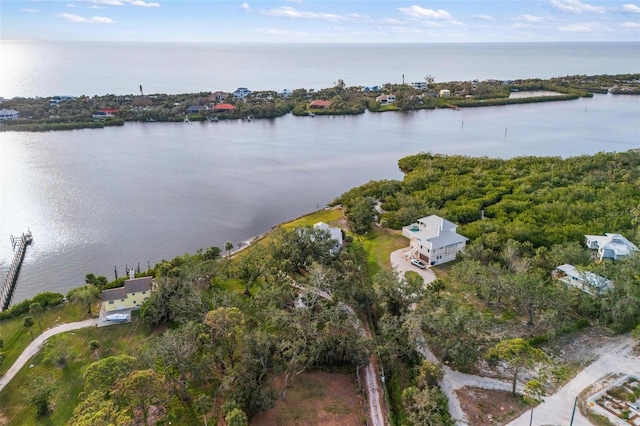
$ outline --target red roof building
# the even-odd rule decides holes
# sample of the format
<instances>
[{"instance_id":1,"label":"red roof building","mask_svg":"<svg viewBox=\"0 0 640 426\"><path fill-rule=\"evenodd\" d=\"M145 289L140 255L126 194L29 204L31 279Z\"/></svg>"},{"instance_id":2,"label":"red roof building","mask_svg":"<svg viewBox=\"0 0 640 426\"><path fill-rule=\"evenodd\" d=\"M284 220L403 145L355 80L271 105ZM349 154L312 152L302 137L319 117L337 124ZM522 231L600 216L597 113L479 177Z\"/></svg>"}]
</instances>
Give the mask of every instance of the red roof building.
<instances>
[{"instance_id":1,"label":"red roof building","mask_svg":"<svg viewBox=\"0 0 640 426\"><path fill-rule=\"evenodd\" d=\"M103 108L99 110L110 116L118 112L118 109L110 108Z\"/></svg>"},{"instance_id":2,"label":"red roof building","mask_svg":"<svg viewBox=\"0 0 640 426\"><path fill-rule=\"evenodd\" d=\"M328 108L331 106L331 102L326 100L317 100L312 102L311 102L309 106L310 108L321 109Z\"/></svg>"},{"instance_id":3,"label":"red roof building","mask_svg":"<svg viewBox=\"0 0 640 426\"><path fill-rule=\"evenodd\" d=\"M227 103L224 103L214 106L214 111L221 112L229 111L233 111L235 108L236 107L231 104Z\"/></svg>"}]
</instances>

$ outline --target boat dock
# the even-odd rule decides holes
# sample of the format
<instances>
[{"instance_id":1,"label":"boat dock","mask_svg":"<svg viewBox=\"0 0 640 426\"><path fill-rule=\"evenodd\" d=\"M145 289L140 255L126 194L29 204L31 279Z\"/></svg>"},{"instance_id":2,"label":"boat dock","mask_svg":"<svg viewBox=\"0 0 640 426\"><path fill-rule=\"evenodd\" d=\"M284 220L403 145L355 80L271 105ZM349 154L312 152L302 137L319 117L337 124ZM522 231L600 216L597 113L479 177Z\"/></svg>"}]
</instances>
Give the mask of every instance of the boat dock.
<instances>
[{"instance_id":1,"label":"boat dock","mask_svg":"<svg viewBox=\"0 0 640 426\"><path fill-rule=\"evenodd\" d=\"M14 252L14 257L2 288L0 299L0 311L4 311L9 307L13 293L25 255L27 246L33 242L33 238L31 232L29 231L16 238L11 235L11 240Z\"/></svg>"}]
</instances>

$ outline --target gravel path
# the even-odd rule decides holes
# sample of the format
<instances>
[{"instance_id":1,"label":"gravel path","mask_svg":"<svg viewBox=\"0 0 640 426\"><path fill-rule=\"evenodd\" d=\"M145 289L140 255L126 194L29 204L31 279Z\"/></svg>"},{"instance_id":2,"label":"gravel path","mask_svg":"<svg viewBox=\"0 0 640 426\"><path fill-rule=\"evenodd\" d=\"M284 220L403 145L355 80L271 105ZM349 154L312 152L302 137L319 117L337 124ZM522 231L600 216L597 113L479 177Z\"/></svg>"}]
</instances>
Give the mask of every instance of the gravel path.
<instances>
[{"instance_id":1,"label":"gravel path","mask_svg":"<svg viewBox=\"0 0 640 426\"><path fill-rule=\"evenodd\" d=\"M0 379L0 393L4 388L32 357L37 354L46 340L55 335L66 332L97 325L97 319L89 319L87 320L78 322L62 324L44 331L44 332L35 338L31 343L21 354L13 364Z\"/></svg>"},{"instance_id":2,"label":"gravel path","mask_svg":"<svg viewBox=\"0 0 640 426\"><path fill-rule=\"evenodd\" d=\"M453 370L446 365L442 365L443 378L440 383L441 388L448 398L448 404L449 412L452 418L458 426L468 426L468 421L457 395L455 391L466 386L488 389L494 389L511 391L511 383L495 379L461 373ZM411 264L402 254L409 249L407 248L391 252L390 259L392 267L403 277L406 271L412 271L418 273L424 278L425 285L435 281L436 277L434 272L429 268L423 270ZM435 363L440 362L427 346L425 341L422 337L416 344L417 351L426 359Z\"/></svg>"}]
</instances>

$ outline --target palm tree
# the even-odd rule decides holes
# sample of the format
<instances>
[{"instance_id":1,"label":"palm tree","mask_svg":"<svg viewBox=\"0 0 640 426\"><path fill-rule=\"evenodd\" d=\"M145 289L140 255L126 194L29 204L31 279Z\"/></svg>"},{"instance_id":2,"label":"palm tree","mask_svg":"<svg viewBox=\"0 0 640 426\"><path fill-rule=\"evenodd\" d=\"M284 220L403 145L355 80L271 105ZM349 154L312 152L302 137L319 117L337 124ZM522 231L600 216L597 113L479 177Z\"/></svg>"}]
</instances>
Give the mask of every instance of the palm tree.
<instances>
[{"instance_id":1,"label":"palm tree","mask_svg":"<svg viewBox=\"0 0 640 426\"><path fill-rule=\"evenodd\" d=\"M224 248L228 253L228 257L230 257L230 253L233 248L234 247L232 242L230 241L226 241L228 242L225 242Z\"/></svg>"},{"instance_id":2,"label":"palm tree","mask_svg":"<svg viewBox=\"0 0 640 426\"><path fill-rule=\"evenodd\" d=\"M24 322L23 323L24 327L29 329L31 336L32 340L34 339L33 336L32 328L34 324L34 321L32 317L30 316L28 316L24 318Z\"/></svg>"}]
</instances>

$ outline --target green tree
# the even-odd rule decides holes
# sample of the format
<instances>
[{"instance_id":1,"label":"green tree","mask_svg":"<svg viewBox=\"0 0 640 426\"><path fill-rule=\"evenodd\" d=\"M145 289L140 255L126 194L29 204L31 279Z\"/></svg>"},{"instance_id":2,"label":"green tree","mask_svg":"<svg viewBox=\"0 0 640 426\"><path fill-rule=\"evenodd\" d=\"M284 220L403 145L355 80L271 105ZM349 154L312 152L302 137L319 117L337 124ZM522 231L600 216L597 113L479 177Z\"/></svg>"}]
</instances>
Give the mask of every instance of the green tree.
<instances>
[{"instance_id":1,"label":"green tree","mask_svg":"<svg viewBox=\"0 0 640 426\"><path fill-rule=\"evenodd\" d=\"M225 421L228 426L248 426L248 420L246 415L243 411L238 408L233 408L225 417Z\"/></svg>"},{"instance_id":2,"label":"green tree","mask_svg":"<svg viewBox=\"0 0 640 426\"><path fill-rule=\"evenodd\" d=\"M101 359L89 365L86 369L83 376L85 380L85 392L95 390L108 391L114 387L117 382L125 377L135 370L136 362L136 358L130 356L123 353L122 355L112 356Z\"/></svg>"},{"instance_id":3,"label":"green tree","mask_svg":"<svg viewBox=\"0 0 640 426\"><path fill-rule=\"evenodd\" d=\"M516 393L517 376L523 368L529 368L533 366L537 363L547 360L546 354L542 350L532 347L526 339L519 338L505 340L500 342L488 350L486 354L487 359L495 361L505 361L513 374L512 383L512 393L515 397Z\"/></svg>"},{"instance_id":4,"label":"green tree","mask_svg":"<svg viewBox=\"0 0 640 426\"><path fill-rule=\"evenodd\" d=\"M145 425L147 424L148 410L151 405L165 405L169 400L169 396L162 377L157 373L152 370L136 370L119 381L115 387L115 391L117 399L130 408L130 413L135 413L137 409L140 409L143 415L143 420Z\"/></svg>"},{"instance_id":5,"label":"green tree","mask_svg":"<svg viewBox=\"0 0 640 426\"><path fill-rule=\"evenodd\" d=\"M133 424L133 419L130 413L123 407L119 406L113 398L110 398L108 391L100 390L95 390L90 392L86 398L77 405L73 412L73 416L66 425L71 426L87 426L102 425L107 426L128 425Z\"/></svg>"},{"instance_id":6,"label":"green tree","mask_svg":"<svg viewBox=\"0 0 640 426\"><path fill-rule=\"evenodd\" d=\"M356 234L366 234L371 228L375 215L374 206L376 200L370 197L365 197L357 200L347 208L346 214L351 230Z\"/></svg>"},{"instance_id":7,"label":"green tree","mask_svg":"<svg viewBox=\"0 0 640 426\"><path fill-rule=\"evenodd\" d=\"M32 329L34 322L33 318L30 316L26 316L23 321L23 326L29 330L32 340L34 339Z\"/></svg>"},{"instance_id":8,"label":"green tree","mask_svg":"<svg viewBox=\"0 0 640 426\"><path fill-rule=\"evenodd\" d=\"M30 376L28 380L28 385L24 391L30 402L36 408L36 417L41 417L50 413L52 409L51 401L57 389L57 387L51 379L46 379L40 376Z\"/></svg>"},{"instance_id":9,"label":"green tree","mask_svg":"<svg viewBox=\"0 0 640 426\"><path fill-rule=\"evenodd\" d=\"M447 426L454 425L448 412L447 399L443 392L437 387L432 387L426 386L422 388L412 386L405 389L402 393L402 402L411 424L417 426Z\"/></svg>"},{"instance_id":10,"label":"green tree","mask_svg":"<svg viewBox=\"0 0 640 426\"><path fill-rule=\"evenodd\" d=\"M231 251L234 247L233 243L230 241L226 241L224 245L224 249L227 251L227 255L230 259Z\"/></svg>"},{"instance_id":11,"label":"green tree","mask_svg":"<svg viewBox=\"0 0 640 426\"><path fill-rule=\"evenodd\" d=\"M39 329L42 331L42 328L40 320L40 315L44 310L42 306L39 302L34 302L29 305L29 313L35 317L37 321Z\"/></svg>"},{"instance_id":12,"label":"green tree","mask_svg":"<svg viewBox=\"0 0 640 426\"><path fill-rule=\"evenodd\" d=\"M73 353L69 338L67 335L57 335L59 336L54 336L47 340L43 345L43 362L48 365L53 365L61 367L65 365Z\"/></svg>"},{"instance_id":13,"label":"green tree","mask_svg":"<svg viewBox=\"0 0 640 426\"><path fill-rule=\"evenodd\" d=\"M81 287L75 288L68 292L67 298L70 302L78 305L83 307L87 310L87 314L91 316L92 305L97 302L100 298L100 292L99 288L93 285L89 285Z\"/></svg>"}]
</instances>

